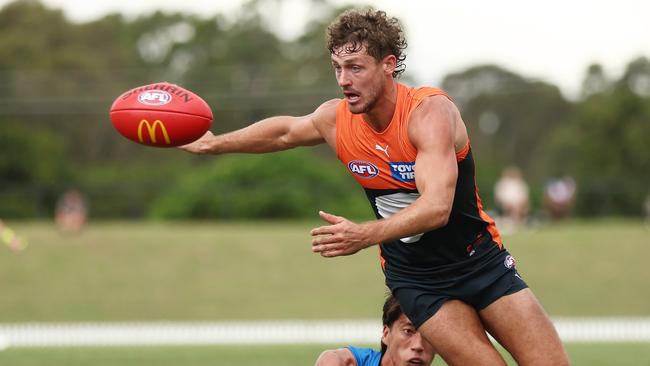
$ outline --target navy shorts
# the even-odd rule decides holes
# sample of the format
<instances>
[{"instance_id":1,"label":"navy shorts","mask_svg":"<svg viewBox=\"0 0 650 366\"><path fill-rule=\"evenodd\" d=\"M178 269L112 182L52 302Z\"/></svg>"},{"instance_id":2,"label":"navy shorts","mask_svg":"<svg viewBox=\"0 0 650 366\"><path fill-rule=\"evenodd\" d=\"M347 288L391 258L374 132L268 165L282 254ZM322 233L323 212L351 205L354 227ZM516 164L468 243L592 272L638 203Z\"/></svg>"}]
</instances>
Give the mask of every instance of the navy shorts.
<instances>
[{"instance_id":1,"label":"navy shorts","mask_svg":"<svg viewBox=\"0 0 650 366\"><path fill-rule=\"evenodd\" d=\"M447 300L458 299L479 310L483 309L501 297L515 293L528 287L516 270L514 258L504 249L499 248L495 243L490 240L481 244L476 251L475 256L444 269L437 269L429 274L418 273L418 275L393 273L388 269L384 271L387 285L393 294L399 301L402 309L417 329L436 313Z\"/></svg>"}]
</instances>

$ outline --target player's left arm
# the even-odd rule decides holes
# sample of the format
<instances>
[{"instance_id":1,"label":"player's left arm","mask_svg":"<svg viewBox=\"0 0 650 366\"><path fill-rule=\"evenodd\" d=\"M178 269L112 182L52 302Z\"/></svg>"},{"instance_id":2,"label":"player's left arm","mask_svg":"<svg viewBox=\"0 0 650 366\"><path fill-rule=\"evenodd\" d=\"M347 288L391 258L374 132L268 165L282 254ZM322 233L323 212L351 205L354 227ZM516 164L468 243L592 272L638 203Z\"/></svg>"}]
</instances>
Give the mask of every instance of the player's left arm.
<instances>
[{"instance_id":1,"label":"player's left arm","mask_svg":"<svg viewBox=\"0 0 650 366\"><path fill-rule=\"evenodd\" d=\"M321 218L331 224L312 230L312 250L326 257L354 254L360 250L378 243L402 238L432 230L446 225L452 208L458 171L455 152L455 131L460 115L455 105L444 96L433 96L425 99L412 114L409 124L408 135L417 152L415 167L415 178L420 197L409 206L389 218L358 224L342 217L320 212Z\"/></svg>"}]
</instances>

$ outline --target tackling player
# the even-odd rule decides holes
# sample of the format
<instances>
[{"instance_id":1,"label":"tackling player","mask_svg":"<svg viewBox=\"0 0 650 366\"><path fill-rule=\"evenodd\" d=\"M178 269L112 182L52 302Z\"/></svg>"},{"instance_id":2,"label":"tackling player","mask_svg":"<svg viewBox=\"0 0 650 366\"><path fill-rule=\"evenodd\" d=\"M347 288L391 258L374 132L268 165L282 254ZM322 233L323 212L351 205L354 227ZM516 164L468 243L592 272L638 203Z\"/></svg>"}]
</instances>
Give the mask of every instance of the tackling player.
<instances>
[{"instance_id":1,"label":"tackling player","mask_svg":"<svg viewBox=\"0 0 650 366\"><path fill-rule=\"evenodd\" d=\"M399 366L418 365L429 366L433 360L435 355L432 347L415 328L411 322L404 314L396 298L391 295L384 302L382 319L383 327L381 342L381 352L368 348L360 348L349 346L345 348L324 351L317 360L316 366Z\"/></svg>"}]
</instances>

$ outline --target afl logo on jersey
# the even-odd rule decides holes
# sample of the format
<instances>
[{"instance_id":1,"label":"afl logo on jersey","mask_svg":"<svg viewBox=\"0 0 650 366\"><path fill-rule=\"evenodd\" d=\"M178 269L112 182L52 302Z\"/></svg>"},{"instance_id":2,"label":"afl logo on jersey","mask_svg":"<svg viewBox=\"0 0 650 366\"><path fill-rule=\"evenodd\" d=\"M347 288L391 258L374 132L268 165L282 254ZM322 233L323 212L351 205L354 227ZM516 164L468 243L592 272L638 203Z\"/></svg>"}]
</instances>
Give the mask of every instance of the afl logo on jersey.
<instances>
[{"instance_id":1,"label":"afl logo on jersey","mask_svg":"<svg viewBox=\"0 0 650 366\"><path fill-rule=\"evenodd\" d=\"M510 269L516 266L516 262L513 256L511 255L507 255L504 261L504 266L509 269Z\"/></svg>"},{"instance_id":2,"label":"afl logo on jersey","mask_svg":"<svg viewBox=\"0 0 650 366\"><path fill-rule=\"evenodd\" d=\"M355 175L362 178L367 179L373 178L377 176L379 172L378 168L370 162L355 160L348 162L348 167L351 172Z\"/></svg>"}]
</instances>

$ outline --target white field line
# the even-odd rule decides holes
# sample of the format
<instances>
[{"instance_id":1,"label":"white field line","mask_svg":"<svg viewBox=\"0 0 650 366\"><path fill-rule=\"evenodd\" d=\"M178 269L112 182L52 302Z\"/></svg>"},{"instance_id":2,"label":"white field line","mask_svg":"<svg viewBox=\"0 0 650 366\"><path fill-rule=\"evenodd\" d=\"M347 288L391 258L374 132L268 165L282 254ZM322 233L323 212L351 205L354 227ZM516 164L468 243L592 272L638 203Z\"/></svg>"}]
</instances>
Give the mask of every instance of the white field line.
<instances>
[{"instance_id":1,"label":"white field line","mask_svg":"<svg viewBox=\"0 0 650 366\"><path fill-rule=\"evenodd\" d=\"M256 345L303 344L376 344L380 338L382 325L377 320L336 320L334 321L260 321L234 322L147 322L125 323L36 323L0 324L0 349L11 347L103 346L172 345ZM553 321L563 341L568 342L650 342L650 317L642 318L555 318Z\"/></svg>"}]
</instances>

